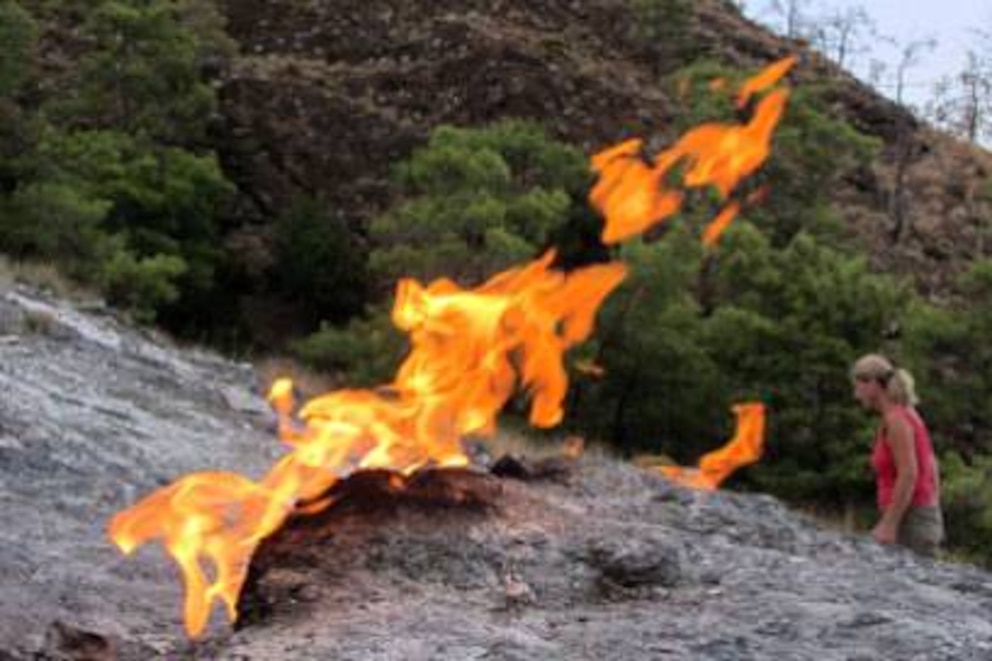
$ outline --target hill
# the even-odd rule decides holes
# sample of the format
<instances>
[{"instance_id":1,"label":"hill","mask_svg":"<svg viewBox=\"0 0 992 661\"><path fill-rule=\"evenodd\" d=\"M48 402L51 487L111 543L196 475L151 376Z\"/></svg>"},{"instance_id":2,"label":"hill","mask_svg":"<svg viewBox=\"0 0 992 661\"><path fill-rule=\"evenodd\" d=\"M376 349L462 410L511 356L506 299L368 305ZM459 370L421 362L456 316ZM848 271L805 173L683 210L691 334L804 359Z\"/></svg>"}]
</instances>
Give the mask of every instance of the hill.
<instances>
[{"instance_id":1,"label":"hill","mask_svg":"<svg viewBox=\"0 0 992 661\"><path fill-rule=\"evenodd\" d=\"M216 147L243 196L243 233L249 237L297 195L316 195L343 213L357 233L390 203L389 169L424 142L432 128L444 123L475 127L506 116L538 120L556 137L593 152L628 137L642 136L656 144L674 138L673 121L682 111L669 75L695 58L753 71L791 53L803 55L794 77L795 86L828 86L831 112L883 144L872 167L849 173L830 195L878 270L910 276L929 296L944 297L954 277L976 258L992 254L989 233L992 226L992 163L988 153L931 130L898 105L886 99L803 45L779 38L743 17L730 1L695 2L678 49L639 37L635 3L615 0L542 0L538 2L379 2L303 3L286 0L224 3L229 32L241 49L220 86L224 126ZM680 35L664 33L669 42Z\"/></svg>"},{"instance_id":2,"label":"hill","mask_svg":"<svg viewBox=\"0 0 992 661\"><path fill-rule=\"evenodd\" d=\"M510 465L422 473L397 494L375 473L359 474L335 487L339 503L319 516L297 517L263 544L253 559L237 631L227 628L218 609L205 639L194 646L182 634L179 574L159 549L142 549L132 557L119 556L105 534L110 517L152 490L192 470L227 469L257 476L280 452L251 370L200 351L183 350L121 323L105 310L87 310L20 288L0 296L0 501L0 659L40 659L404 659L697 658L881 659L885 658L984 659L992 652L992 575L971 567L935 562L821 528L769 496L688 491L660 476L605 457L586 456L531 475Z\"/></svg>"}]
</instances>

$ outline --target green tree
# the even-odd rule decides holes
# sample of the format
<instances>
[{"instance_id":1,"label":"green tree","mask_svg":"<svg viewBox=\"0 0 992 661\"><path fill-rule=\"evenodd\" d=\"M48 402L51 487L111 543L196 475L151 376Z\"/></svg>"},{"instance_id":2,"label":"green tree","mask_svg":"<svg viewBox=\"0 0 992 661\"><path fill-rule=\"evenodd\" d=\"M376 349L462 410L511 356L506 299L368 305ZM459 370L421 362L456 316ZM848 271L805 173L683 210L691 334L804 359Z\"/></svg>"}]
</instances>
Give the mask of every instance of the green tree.
<instances>
[{"instance_id":1,"label":"green tree","mask_svg":"<svg viewBox=\"0 0 992 661\"><path fill-rule=\"evenodd\" d=\"M313 326L326 322L341 324L362 312L368 295L367 258L341 217L328 211L320 201L309 198L300 198L277 220L275 258L271 271L274 285L283 298L299 306L307 322Z\"/></svg>"},{"instance_id":2,"label":"green tree","mask_svg":"<svg viewBox=\"0 0 992 661\"><path fill-rule=\"evenodd\" d=\"M705 254L691 231L677 226L655 243L625 245L623 252L632 270L631 277L602 311L596 359L607 375L598 383L580 373L576 377L580 391L568 424L609 440L627 452L643 451L662 452L681 461L693 461L725 440L730 404L755 398L768 404L769 418L766 458L748 474L757 486L794 499L856 504L870 498L871 481L867 469L868 421L851 399L848 369L857 355L881 347L893 323L898 323L913 298L907 287L870 272L864 259L845 254L802 232L781 249L749 223L739 219L713 254Z\"/></svg>"},{"instance_id":3,"label":"green tree","mask_svg":"<svg viewBox=\"0 0 992 661\"><path fill-rule=\"evenodd\" d=\"M124 248L120 247L113 251L100 274L100 283L107 292L109 303L130 310L137 320L148 323L156 321L159 309L178 299L180 292L175 284L187 269L186 263L180 258L169 255L159 254L149 257L139 257Z\"/></svg>"},{"instance_id":4,"label":"green tree","mask_svg":"<svg viewBox=\"0 0 992 661\"><path fill-rule=\"evenodd\" d=\"M992 260L984 259L976 262L962 275L957 284L957 301L949 306L920 308L907 319L905 333L907 350L916 362L924 367L916 373L924 398L922 406L933 427L940 446L970 455L992 452L992 423L987 414L992 395L992 347L988 344L992 333Z\"/></svg>"},{"instance_id":5,"label":"green tree","mask_svg":"<svg viewBox=\"0 0 992 661\"><path fill-rule=\"evenodd\" d=\"M0 249L17 259L41 258L56 261L68 272L82 278L91 273L101 257L108 237L100 227L110 205L107 201L89 196L70 185L54 181L29 183L17 189L0 207Z\"/></svg>"},{"instance_id":6,"label":"green tree","mask_svg":"<svg viewBox=\"0 0 992 661\"><path fill-rule=\"evenodd\" d=\"M14 0L0 0L0 194L13 190L22 176L24 156L31 151L34 127L18 98L33 73L35 48L37 36L37 27L31 16Z\"/></svg>"},{"instance_id":7,"label":"green tree","mask_svg":"<svg viewBox=\"0 0 992 661\"><path fill-rule=\"evenodd\" d=\"M388 314L379 311L367 317L357 317L339 328L325 323L317 332L291 344L292 353L306 364L330 374L341 376L348 387L369 388L390 383L409 347L406 337L394 327Z\"/></svg>"},{"instance_id":8,"label":"green tree","mask_svg":"<svg viewBox=\"0 0 992 661\"><path fill-rule=\"evenodd\" d=\"M180 5L169 0L106 0L90 13L84 27L84 34L91 40L92 48L81 57L74 96L55 105L63 118L74 124L94 128L109 128L171 144L192 144L203 139L208 119L216 104L215 95L201 71L203 55L212 49L183 24Z\"/></svg>"},{"instance_id":9,"label":"green tree","mask_svg":"<svg viewBox=\"0 0 992 661\"><path fill-rule=\"evenodd\" d=\"M31 15L15 0L0 0L0 99L8 99L18 92L30 74L34 59L33 54L37 37L37 27Z\"/></svg>"},{"instance_id":10,"label":"green tree","mask_svg":"<svg viewBox=\"0 0 992 661\"><path fill-rule=\"evenodd\" d=\"M865 259L836 250L801 232L781 250L745 222L730 231L719 251L715 269L716 313L710 318L708 343L734 399L760 392L771 410L767 458L754 472L762 486L787 496L839 503L854 502L867 496L866 445L870 439L865 419L851 398L848 368L859 355L884 348L893 327L899 325L915 298L905 284L871 273Z\"/></svg>"},{"instance_id":11,"label":"green tree","mask_svg":"<svg viewBox=\"0 0 992 661\"><path fill-rule=\"evenodd\" d=\"M428 144L397 169L397 180L404 190L403 200L371 224L373 247L370 264L383 290L404 275L428 280L446 275L465 285L477 284L500 270L533 258L548 245L551 235L568 222L576 200L584 194L589 177L584 157L575 149L550 139L537 125L516 121L506 121L481 129L463 129L445 126L435 129Z\"/></svg>"},{"instance_id":12,"label":"green tree","mask_svg":"<svg viewBox=\"0 0 992 661\"><path fill-rule=\"evenodd\" d=\"M144 140L111 130L80 130L68 132L53 130L48 132L39 149L40 170L46 179L74 188L77 196L106 204L108 209L100 224L101 232L122 239L126 250L139 260L166 257L178 259L184 264L182 269L159 269L153 273L179 279L175 284L181 296L156 297L160 304L170 303L171 313L179 315L197 299L201 300L213 290L216 270L225 257L219 245L218 213L232 190L213 155L201 156L180 148L151 145ZM195 308L186 314L196 316Z\"/></svg>"},{"instance_id":13,"label":"green tree","mask_svg":"<svg viewBox=\"0 0 992 661\"><path fill-rule=\"evenodd\" d=\"M622 247L621 254L631 273L622 286L606 303L599 316L597 334L586 351L595 363L606 370L604 378L591 378L579 371L572 376L577 393L569 405L567 425L597 437L607 439L626 451L661 450L680 459L691 459L694 452L706 447L711 432L725 413L714 363L701 344L703 320L694 293L702 256L701 248L684 224L678 224L661 240L649 243L633 242Z\"/></svg>"},{"instance_id":14,"label":"green tree","mask_svg":"<svg viewBox=\"0 0 992 661\"><path fill-rule=\"evenodd\" d=\"M220 291L218 274L226 269L219 219L233 188L225 177L213 152L203 148L207 127L217 102L206 73L208 64L230 52L215 5L187 0L104 0L98 3L42 2L33 8L48 22L80 23L78 64L51 87L60 93L42 100L34 145L18 171L19 189L8 207L7 225L19 230L6 243L20 255L56 259L72 273L107 287L109 297L135 309L145 320L155 316L175 330L202 331L214 324L229 324L233 298ZM42 191L52 191L52 200L37 199ZM32 207L24 203L32 198L40 203Z\"/></svg>"}]
</instances>

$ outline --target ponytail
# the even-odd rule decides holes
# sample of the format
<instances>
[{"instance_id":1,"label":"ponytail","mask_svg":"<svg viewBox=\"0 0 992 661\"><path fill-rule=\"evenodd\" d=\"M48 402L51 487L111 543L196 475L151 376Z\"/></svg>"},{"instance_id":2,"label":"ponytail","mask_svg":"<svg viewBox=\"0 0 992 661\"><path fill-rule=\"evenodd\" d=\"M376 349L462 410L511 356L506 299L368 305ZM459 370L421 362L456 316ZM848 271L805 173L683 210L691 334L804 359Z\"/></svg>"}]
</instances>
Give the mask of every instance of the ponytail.
<instances>
[{"instance_id":1,"label":"ponytail","mask_svg":"<svg viewBox=\"0 0 992 661\"><path fill-rule=\"evenodd\" d=\"M890 374L886 387L886 393L893 401L904 406L914 407L918 405L919 401L915 388L915 380L911 374L906 370L901 368L896 368Z\"/></svg>"},{"instance_id":2,"label":"ponytail","mask_svg":"<svg viewBox=\"0 0 992 661\"><path fill-rule=\"evenodd\" d=\"M857 360L852 370L852 374L855 378L875 380L885 389L887 395L893 402L905 406L915 407L919 402L915 387L915 380L908 370L896 367L888 358L878 354L868 354Z\"/></svg>"}]
</instances>

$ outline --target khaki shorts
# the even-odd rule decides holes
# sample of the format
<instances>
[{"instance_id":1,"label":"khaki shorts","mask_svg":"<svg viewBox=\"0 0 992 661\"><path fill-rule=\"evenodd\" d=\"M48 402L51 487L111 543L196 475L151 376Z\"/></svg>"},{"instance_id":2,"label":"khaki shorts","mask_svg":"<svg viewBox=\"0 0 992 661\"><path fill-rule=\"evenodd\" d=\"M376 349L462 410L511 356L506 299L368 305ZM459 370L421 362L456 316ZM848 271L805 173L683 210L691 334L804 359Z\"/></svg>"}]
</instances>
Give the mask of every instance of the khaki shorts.
<instances>
[{"instance_id":1,"label":"khaki shorts","mask_svg":"<svg viewBox=\"0 0 992 661\"><path fill-rule=\"evenodd\" d=\"M898 531L897 543L923 555L935 557L944 538L944 530L942 514L939 506L910 506L903 518Z\"/></svg>"}]
</instances>

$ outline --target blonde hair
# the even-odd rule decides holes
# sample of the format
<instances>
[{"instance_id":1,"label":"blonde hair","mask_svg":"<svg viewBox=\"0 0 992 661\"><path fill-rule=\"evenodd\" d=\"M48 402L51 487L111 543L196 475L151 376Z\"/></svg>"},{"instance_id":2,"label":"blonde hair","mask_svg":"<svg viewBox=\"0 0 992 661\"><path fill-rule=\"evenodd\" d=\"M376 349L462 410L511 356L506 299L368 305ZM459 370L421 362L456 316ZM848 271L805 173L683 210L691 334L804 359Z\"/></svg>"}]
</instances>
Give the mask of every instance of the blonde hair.
<instances>
[{"instance_id":1,"label":"blonde hair","mask_svg":"<svg viewBox=\"0 0 992 661\"><path fill-rule=\"evenodd\" d=\"M874 380L883 386L889 398L896 403L905 406L915 406L920 402L915 389L915 379L907 370L896 367L892 361L879 354L869 354L857 359L852 370L852 377L861 380Z\"/></svg>"}]
</instances>

